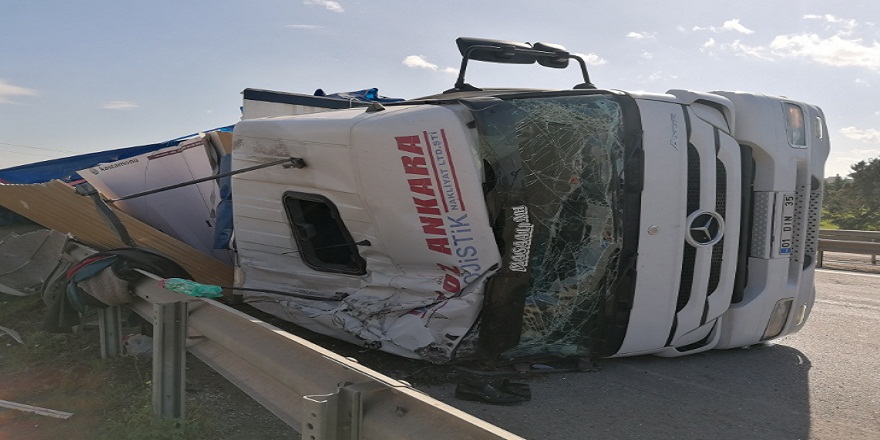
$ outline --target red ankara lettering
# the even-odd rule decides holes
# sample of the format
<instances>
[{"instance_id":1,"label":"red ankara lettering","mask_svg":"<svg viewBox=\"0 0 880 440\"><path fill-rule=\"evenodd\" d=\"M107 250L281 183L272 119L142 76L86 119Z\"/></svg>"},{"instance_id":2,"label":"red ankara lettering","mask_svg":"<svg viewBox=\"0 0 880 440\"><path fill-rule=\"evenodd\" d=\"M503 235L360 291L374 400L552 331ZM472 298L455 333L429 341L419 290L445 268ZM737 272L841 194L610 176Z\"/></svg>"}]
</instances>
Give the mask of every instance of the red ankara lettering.
<instances>
[{"instance_id":1,"label":"red ankara lettering","mask_svg":"<svg viewBox=\"0 0 880 440\"><path fill-rule=\"evenodd\" d=\"M437 262L438 267L442 270L446 272L442 281L442 286L444 291L456 295L461 293L461 282L460 278L461 272L459 268L455 266L448 266L438 263Z\"/></svg>"},{"instance_id":2,"label":"red ankara lettering","mask_svg":"<svg viewBox=\"0 0 880 440\"><path fill-rule=\"evenodd\" d=\"M449 239L445 238L426 238L427 245L430 250L447 255L451 255L451 250L449 244Z\"/></svg>"},{"instance_id":3,"label":"red ankara lettering","mask_svg":"<svg viewBox=\"0 0 880 440\"><path fill-rule=\"evenodd\" d=\"M430 196L435 196L435 192L432 187L432 181L428 178L420 178L418 179L409 179L408 182L410 187L410 191L414 193L424 194Z\"/></svg>"},{"instance_id":4,"label":"red ankara lettering","mask_svg":"<svg viewBox=\"0 0 880 440\"><path fill-rule=\"evenodd\" d=\"M421 141L419 135L413 136L405 136L395 137L397 144L399 150L408 152L414 154L420 155L424 155L424 150L420 145Z\"/></svg>"},{"instance_id":5,"label":"red ankara lettering","mask_svg":"<svg viewBox=\"0 0 880 440\"><path fill-rule=\"evenodd\" d=\"M424 157L420 157L402 156L401 159L406 174L417 175L429 175L426 159Z\"/></svg>"},{"instance_id":6,"label":"red ankara lettering","mask_svg":"<svg viewBox=\"0 0 880 440\"><path fill-rule=\"evenodd\" d=\"M446 231L443 227L444 223L442 218L434 217L421 216L419 217L422 224L423 231L427 234L436 235L446 235Z\"/></svg>"},{"instance_id":7,"label":"red ankara lettering","mask_svg":"<svg viewBox=\"0 0 880 440\"><path fill-rule=\"evenodd\" d=\"M413 196L413 201L419 214L423 214L439 216L443 213L440 211L438 202L436 198L428 199L420 199Z\"/></svg>"},{"instance_id":8,"label":"red ankara lettering","mask_svg":"<svg viewBox=\"0 0 880 440\"><path fill-rule=\"evenodd\" d=\"M425 177L406 179L411 193L426 197L412 197L413 202L419 217L423 233L441 237L425 238L427 247L429 250L448 255L452 254L443 216L434 186L434 182L432 178L420 137L416 135L395 137L397 144L398 150L409 154L400 155L404 173L408 175L429 176Z\"/></svg>"}]
</instances>

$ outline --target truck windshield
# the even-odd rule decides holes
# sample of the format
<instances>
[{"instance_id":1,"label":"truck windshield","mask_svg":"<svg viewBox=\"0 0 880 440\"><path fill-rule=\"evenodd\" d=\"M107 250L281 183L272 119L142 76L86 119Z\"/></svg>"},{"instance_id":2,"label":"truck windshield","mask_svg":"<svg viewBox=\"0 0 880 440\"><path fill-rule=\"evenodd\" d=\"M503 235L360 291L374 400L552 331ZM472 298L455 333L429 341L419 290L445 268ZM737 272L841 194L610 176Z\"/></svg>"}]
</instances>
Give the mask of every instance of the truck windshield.
<instances>
[{"instance_id":1,"label":"truck windshield","mask_svg":"<svg viewBox=\"0 0 880 440\"><path fill-rule=\"evenodd\" d=\"M624 111L618 94L561 94L507 98L470 99L464 102L472 112L480 137L480 153L484 167L484 190L497 241L504 259L504 265L496 276L506 282L489 283L480 336L484 348L488 339L498 341L506 356L516 357L552 353L568 356L587 355L599 328L600 312L610 297L619 272L623 235L623 179L626 138ZM519 335L519 338L498 338L498 332Z\"/></svg>"}]
</instances>

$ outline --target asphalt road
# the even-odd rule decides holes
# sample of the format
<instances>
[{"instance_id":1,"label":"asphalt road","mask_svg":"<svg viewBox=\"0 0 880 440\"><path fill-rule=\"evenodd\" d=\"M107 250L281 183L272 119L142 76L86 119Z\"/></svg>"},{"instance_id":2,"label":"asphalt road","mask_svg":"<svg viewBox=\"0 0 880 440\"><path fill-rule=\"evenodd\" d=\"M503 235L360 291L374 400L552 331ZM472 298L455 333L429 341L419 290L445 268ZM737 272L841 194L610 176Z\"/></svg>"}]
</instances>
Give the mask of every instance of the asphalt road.
<instances>
[{"instance_id":1,"label":"asphalt road","mask_svg":"<svg viewBox=\"0 0 880 440\"><path fill-rule=\"evenodd\" d=\"M638 357L603 361L599 372L550 374L530 380L534 400L517 406L502 407L458 400L453 397L454 385L422 388L432 396L528 439L862 439L880 439L880 276L821 270L817 274L817 300L806 326L800 333L779 339L770 344L743 349L715 351L679 358Z\"/></svg>"}]
</instances>

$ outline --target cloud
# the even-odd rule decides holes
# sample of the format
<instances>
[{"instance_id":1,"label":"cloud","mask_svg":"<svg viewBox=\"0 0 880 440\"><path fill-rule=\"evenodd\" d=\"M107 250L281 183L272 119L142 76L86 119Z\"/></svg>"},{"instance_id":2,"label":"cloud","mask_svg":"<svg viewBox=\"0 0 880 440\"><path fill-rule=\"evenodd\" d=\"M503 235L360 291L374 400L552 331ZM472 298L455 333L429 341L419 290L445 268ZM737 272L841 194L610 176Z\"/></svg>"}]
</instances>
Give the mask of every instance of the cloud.
<instances>
[{"instance_id":1,"label":"cloud","mask_svg":"<svg viewBox=\"0 0 880 440\"><path fill-rule=\"evenodd\" d=\"M775 61L776 59L771 51L767 47L761 46L752 46L744 44L739 40L735 40L731 43L723 44L719 47L723 49L728 49L741 56L756 58L768 61Z\"/></svg>"},{"instance_id":2,"label":"cloud","mask_svg":"<svg viewBox=\"0 0 880 440\"><path fill-rule=\"evenodd\" d=\"M847 39L837 35L825 39L816 34L777 35L768 45L747 45L738 40L717 46L720 48L730 50L739 55L771 61L788 58L801 58L829 66L842 67L863 67L876 71L880 71L880 43L876 42L865 44L859 39Z\"/></svg>"},{"instance_id":3,"label":"cloud","mask_svg":"<svg viewBox=\"0 0 880 440\"><path fill-rule=\"evenodd\" d=\"M132 102L126 101L111 101L101 105L101 109L118 110L127 110L137 108L140 106Z\"/></svg>"},{"instance_id":4,"label":"cloud","mask_svg":"<svg viewBox=\"0 0 880 440\"><path fill-rule=\"evenodd\" d=\"M647 39L655 39L656 37L656 33L642 32L629 32L626 36L627 38L638 39L636 40Z\"/></svg>"},{"instance_id":5,"label":"cloud","mask_svg":"<svg viewBox=\"0 0 880 440\"><path fill-rule=\"evenodd\" d=\"M871 86L870 82L861 78L856 78L853 83L859 86L869 87Z\"/></svg>"},{"instance_id":6,"label":"cloud","mask_svg":"<svg viewBox=\"0 0 880 440\"><path fill-rule=\"evenodd\" d=\"M647 77L647 80L652 82L665 81L674 80L678 78L678 76L673 74L668 74L661 71L656 72L652 73Z\"/></svg>"},{"instance_id":7,"label":"cloud","mask_svg":"<svg viewBox=\"0 0 880 440\"><path fill-rule=\"evenodd\" d=\"M14 103L10 98L16 96L33 96L38 95L38 91L11 84L0 78L0 103Z\"/></svg>"},{"instance_id":8,"label":"cloud","mask_svg":"<svg viewBox=\"0 0 880 440\"><path fill-rule=\"evenodd\" d=\"M769 49L777 56L791 58L806 58L821 64L840 67L847 66L867 67L872 70L880 71L880 43L876 42L869 44L863 43L861 39L846 39L837 34L828 38L823 38L816 34L779 35L769 44Z\"/></svg>"},{"instance_id":9,"label":"cloud","mask_svg":"<svg viewBox=\"0 0 880 440\"><path fill-rule=\"evenodd\" d=\"M638 82L643 83L654 83L671 82L675 81L679 75L669 74L662 71L656 71L648 74L640 74L635 77ZM649 93L650 88L646 90L632 90L637 92ZM652 88L657 86L655 84Z\"/></svg>"},{"instance_id":10,"label":"cloud","mask_svg":"<svg viewBox=\"0 0 880 440\"><path fill-rule=\"evenodd\" d=\"M712 56L716 55L715 49L719 46L714 38L710 38L705 42L703 44L699 50L702 52L707 53Z\"/></svg>"},{"instance_id":11,"label":"cloud","mask_svg":"<svg viewBox=\"0 0 880 440\"><path fill-rule=\"evenodd\" d=\"M829 14L825 15L804 15L805 20L820 20L833 25L836 29L827 29L819 33L815 32L780 35L774 37L768 44L750 45L738 40L726 43L716 42L713 38L703 44L700 50L714 55L714 50L727 50L741 56L761 59L771 61L800 58L824 65L839 67L861 67L880 72L880 44L875 40L869 42L853 36L852 31L860 25L854 20L842 19ZM725 22L722 29L749 34L753 32L741 25L736 18ZM719 28L703 28L695 27L694 30L710 30L719 33Z\"/></svg>"},{"instance_id":12,"label":"cloud","mask_svg":"<svg viewBox=\"0 0 880 440\"><path fill-rule=\"evenodd\" d=\"M803 16L804 19L816 19L823 20L829 23L838 24L842 24L849 27L854 27L858 24L855 20L851 19L847 19L839 18L831 14L808 14Z\"/></svg>"},{"instance_id":13,"label":"cloud","mask_svg":"<svg viewBox=\"0 0 880 440\"><path fill-rule=\"evenodd\" d=\"M594 53L587 54L577 54L583 58L587 65L603 65L607 63L607 61L598 55Z\"/></svg>"},{"instance_id":14,"label":"cloud","mask_svg":"<svg viewBox=\"0 0 880 440\"><path fill-rule=\"evenodd\" d=\"M821 20L825 22L829 25L829 29L835 27L841 29L841 34L850 34L858 26L858 22L853 19L843 19L830 14L819 15L813 14L803 15L803 18L809 20L813 19L817 20Z\"/></svg>"},{"instance_id":15,"label":"cloud","mask_svg":"<svg viewBox=\"0 0 880 440\"><path fill-rule=\"evenodd\" d=\"M745 34L752 34L755 32L741 24L739 19L732 19L724 22L721 27L711 26L705 27L695 26L691 29L694 31L708 31L716 33L720 33L729 31L733 31Z\"/></svg>"},{"instance_id":16,"label":"cloud","mask_svg":"<svg viewBox=\"0 0 880 440\"><path fill-rule=\"evenodd\" d=\"M338 2L329 0L305 0L303 4L307 5L311 5L320 6L325 8L330 11L338 13L343 13L344 9Z\"/></svg>"},{"instance_id":17,"label":"cloud","mask_svg":"<svg viewBox=\"0 0 880 440\"><path fill-rule=\"evenodd\" d=\"M290 25L286 25L285 27L289 28L305 30L320 30L324 28L321 26L316 25L298 24L292 24Z\"/></svg>"},{"instance_id":18,"label":"cloud","mask_svg":"<svg viewBox=\"0 0 880 440\"><path fill-rule=\"evenodd\" d=\"M738 32L745 34L750 34L754 33L754 31L745 27L740 23L739 19L733 19L724 22L722 28L726 30L730 30Z\"/></svg>"},{"instance_id":19,"label":"cloud","mask_svg":"<svg viewBox=\"0 0 880 440\"><path fill-rule=\"evenodd\" d=\"M880 149L875 149L863 150L858 149L843 152L838 151L828 157L825 167L825 175L831 177L838 175L845 178L851 174L852 170L851 166L854 164L872 157L877 157L880 153Z\"/></svg>"},{"instance_id":20,"label":"cloud","mask_svg":"<svg viewBox=\"0 0 880 440\"><path fill-rule=\"evenodd\" d=\"M433 70L435 71L438 70L438 65L428 62L424 56L420 55L410 55L405 58L402 63L406 66L412 68L419 68Z\"/></svg>"},{"instance_id":21,"label":"cloud","mask_svg":"<svg viewBox=\"0 0 880 440\"><path fill-rule=\"evenodd\" d=\"M441 72L447 74L453 74L457 75L459 71L457 67L447 67L441 68L435 64L428 61L424 55L410 55L403 60L402 64L408 67L416 69L424 69Z\"/></svg>"},{"instance_id":22,"label":"cloud","mask_svg":"<svg viewBox=\"0 0 880 440\"><path fill-rule=\"evenodd\" d=\"M873 129L858 129L855 127L851 126L840 129L840 133L846 137L857 141L869 143L880 143L880 131Z\"/></svg>"},{"instance_id":23,"label":"cloud","mask_svg":"<svg viewBox=\"0 0 880 440\"><path fill-rule=\"evenodd\" d=\"M852 154L856 155L856 157L869 157L876 156L880 155L880 148L872 148L868 149L855 149L851 150Z\"/></svg>"}]
</instances>

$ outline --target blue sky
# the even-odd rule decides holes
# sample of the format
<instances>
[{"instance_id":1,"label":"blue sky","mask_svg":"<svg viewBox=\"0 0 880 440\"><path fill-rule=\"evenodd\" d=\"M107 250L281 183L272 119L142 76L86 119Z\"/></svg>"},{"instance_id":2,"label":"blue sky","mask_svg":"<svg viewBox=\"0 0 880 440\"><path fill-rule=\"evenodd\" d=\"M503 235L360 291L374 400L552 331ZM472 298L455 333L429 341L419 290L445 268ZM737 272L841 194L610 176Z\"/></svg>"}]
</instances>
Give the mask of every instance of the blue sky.
<instances>
[{"instance_id":1,"label":"blue sky","mask_svg":"<svg viewBox=\"0 0 880 440\"><path fill-rule=\"evenodd\" d=\"M0 168L100 150L152 143L237 122L242 90L249 87L312 94L318 87L329 93L375 87L385 96L412 98L436 93L452 86L461 59L453 41L460 36L559 43L589 59L591 80L601 88L662 92L675 87L697 90L739 90L786 96L821 106L825 112L833 146L825 175L848 174L850 164L880 155L880 9L871 1L599 1L555 1L551 2L348 0L87 1L0 0ZM576 67L561 71L532 66L511 66L471 63L467 79L472 85L568 89L580 80Z\"/></svg>"}]
</instances>

